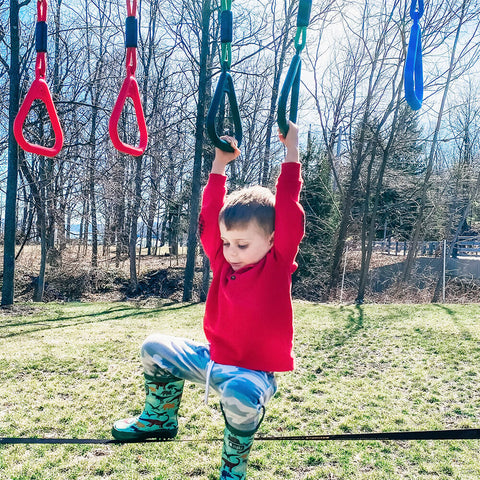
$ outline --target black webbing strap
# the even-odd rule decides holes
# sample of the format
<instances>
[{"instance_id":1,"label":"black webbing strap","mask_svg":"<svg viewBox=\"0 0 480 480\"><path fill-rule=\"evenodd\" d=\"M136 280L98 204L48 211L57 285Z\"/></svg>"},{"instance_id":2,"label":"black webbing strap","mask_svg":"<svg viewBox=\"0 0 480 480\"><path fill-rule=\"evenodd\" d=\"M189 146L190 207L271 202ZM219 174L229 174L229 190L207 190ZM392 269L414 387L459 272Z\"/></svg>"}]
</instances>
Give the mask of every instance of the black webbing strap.
<instances>
[{"instance_id":1,"label":"black webbing strap","mask_svg":"<svg viewBox=\"0 0 480 480\"><path fill-rule=\"evenodd\" d=\"M189 439L170 439L156 438L124 441L112 439L93 439L71 438L38 438L16 437L0 437L0 445L29 444L78 444L82 445L89 444L116 444L139 443L150 443L178 441L186 442L195 441L215 441L216 439L195 440Z\"/></svg>"},{"instance_id":2,"label":"black webbing strap","mask_svg":"<svg viewBox=\"0 0 480 480\"><path fill-rule=\"evenodd\" d=\"M358 433L323 435L289 436L261 437L256 437L255 440L298 441L327 441L336 440L340 441L353 440L394 440L398 441L405 440L449 440L472 439L480 439L480 429L460 429L456 430L410 431L400 432L380 432Z\"/></svg>"},{"instance_id":3,"label":"black webbing strap","mask_svg":"<svg viewBox=\"0 0 480 480\"><path fill-rule=\"evenodd\" d=\"M348 441L354 440L356 441L383 440L405 441L414 440L457 440L480 439L480 429L458 429L454 430L410 431L400 432L378 432L323 435L275 436L261 436L255 437L255 441ZM158 438L127 441L123 441L112 439L89 439L67 438L37 438L15 437L0 437L0 445L27 444L112 444L174 442L187 442L192 443L224 441L220 438L191 439L193 438L179 439L164 439Z\"/></svg>"}]
</instances>

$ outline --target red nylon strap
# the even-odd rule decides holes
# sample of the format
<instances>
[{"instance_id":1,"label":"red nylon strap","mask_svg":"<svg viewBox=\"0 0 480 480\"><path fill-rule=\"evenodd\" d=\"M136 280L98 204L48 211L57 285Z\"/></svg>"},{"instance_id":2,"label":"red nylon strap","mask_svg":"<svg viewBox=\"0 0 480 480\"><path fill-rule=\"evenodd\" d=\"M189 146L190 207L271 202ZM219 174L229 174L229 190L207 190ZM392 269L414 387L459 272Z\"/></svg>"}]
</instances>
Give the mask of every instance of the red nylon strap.
<instances>
[{"instance_id":1,"label":"red nylon strap","mask_svg":"<svg viewBox=\"0 0 480 480\"><path fill-rule=\"evenodd\" d=\"M47 20L47 7L48 5L47 0L38 0L37 3L37 21L40 22L46 22Z\"/></svg>"},{"instance_id":2,"label":"red nylon strap","mask_svg":"<svg viewBox=\"0 0 480 480\"><path fill-rule=\"evenodd\" d=\"M136 48L130 47L131 48L127 48L126 55L126 67L127 77L132 76L134 77L136 72L137 65L137 61Z\"/></svg>"},{"instance_id":3,"label":"red nylon strap","mask_svg":"<svg viewBox=\"0 0 480 480\"><path fill-rule=\"evenodd\" d=\"M147 146L148 140L148 133L137 81L135 75L137 64L137 53L135 47L128 47L126 53L126 76L113 109L109 122L109 132L111 140L114 146L118 151L135 156L139 156L143 154ZM140 136L139 145L135 146L124 143L120 138L118 132L118 123L127 98L132 98ZM133 5L130 0L127 0L127 10L128 16L136 16L137 1L133 0Z\"/></svg>"},{"instance_id":4,"label":"red nylon strap","mask_svg":"<svg viewBox=\"0 0 480 480\"><path fill-rule=\"evenodd\" d=\"M56 156L60 151L63 145L64 137L56 109L49 89L45 80L46 72L46 52L38 52L36 57L35 78L22 104L14 121L14 135L19 146L25 151L43 156L52 157ZM23 126L32 105L35 100L39 100L45 103L55 137L55 142L53 147L47 147L40 145L31 143L26 140L23 133ZM37 9L38 21L45 22L47 17L47 0L37 0Z\"/></svg>"},{"instance_id":5,"label":"red nylon strap","mask_svg":"<svg viewBox=\"0 0 480 480\"><path fill-rule=\"evenodd\" d=\"M127 16L136 16L137 6L137 0L133 0L133 3L131 0L127 0Z\"/></svg>"},{"instance_id":6,"label":"red nylon strap","mask_svg":"<svg viewBox=\"0 0 480 480\"><path fill-rule=\"evenodd\" d=\"M46 77L46 53L44 52L38 52L37 55L36 59L35 72L35 78L37 79L42 78L40 79L45 79Z\"/></svg>"}]
</instances>

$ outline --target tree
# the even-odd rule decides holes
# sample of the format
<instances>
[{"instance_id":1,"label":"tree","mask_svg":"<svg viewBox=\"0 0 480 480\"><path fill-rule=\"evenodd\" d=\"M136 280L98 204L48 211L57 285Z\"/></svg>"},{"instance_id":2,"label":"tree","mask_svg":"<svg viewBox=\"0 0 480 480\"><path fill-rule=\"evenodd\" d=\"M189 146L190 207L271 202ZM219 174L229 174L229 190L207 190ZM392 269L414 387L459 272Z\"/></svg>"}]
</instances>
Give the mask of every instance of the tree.
<instances>
[{"instance_id":1,"label":"tree","mask_svg":"<svg viewBox=\"0 0 480 480\"><path fill-rule=\"evenodd\" d=\"M380 108L384 112L378 125L382 126L393 112L397 90L394 89L389 104L385 105L383 98L386 91L390 84L384 80L393 77L395 86L399 68L398 63L390 65L390 57L394 48L398 30L392 29L393 19L393 12L397 5L396 3L390 11L381 9L375 16L371 6L367 5L362 11L362 24L364 28L357 32L355 26L346 24L347 31L355 37L357 42L349 47L345 69L352 71L347 77L352 86L346 89L351 90L355 100L358 98L359 104L352 103L350 114L350 128L355 129L356 134L352 139L350 154L350 170L346 188L343 189L342 212L330 270L330 277L326 295L328 296L338 285L344 248L351 220L351 212L364 165L371 156L372 144L371 127L375 109ZM369 19L374 16L378 18L378 22L374 28ZM345 88L339 91L339 98L343 98ZM366 93L360 97L362 85ZM358 122L354 118L361 118ZM338 113L334 118L338 118Z\"/></svg>"},{"instance_id":2,"label":"tree","mask_svg":"<svg viewBox=\"0 0 480 480\"><path fill-rule=\"evenodd\" d=\"M204 137L204 130L206 106L207 88L207 66L209 51L209 32L211 8L211 0L202 0L202 11L200 22L201 30L201 40L199 46L199 71L198 92L197 109L195 127L195 137L194 160L192 176L192 184L191 191L189 224L187 246L187 261L185 271L184 280L183 301L190 301L192 297L193 282L197 241L197 230L200 201L201 172Z\"/></svg>"},{"instance_id":3,"label":"tree","mask_svg":"<svg viewBox=\"0 0 480 480\"><path fill-rule=\"evenodd\" d=\"M480 172L474 158L478 156L480 149L478 129L480 117L480 110L478 106L478 100L470 84L462 97L466 100L456 107L451 114L451 130L454 135L456 146L456 160L452 170L452 180L446 183L453 187L446 201L449 207L447 210L448 218L447 218L444 236L448 241L446 256L447 260L446 269L448 269L450 258L457 256L457 243L461 235L474 235L478 232L472 231L469 219L474 204L478 196L480 188ZM436 286L431 302L439 302L443 283L443 275L439 274Z\"/></svg>"},{"instance_id":4,"label":"tree","mask_svg":"<svg viewBox=\"0 0 480 480\"><path fill-rule=\"evenodd\" d=\"M14 299L15 263L16 228L16 206L18 174L18 146L13 133L13 123L18 113L20 94L20 56L19 17L20 9L29 4L31 0L25 0L20 3L16 0L10 0L10 50L9 83L10 87L9 94L8 137L8 165L7 188L5 208L5 225L3 271L2 298L1 302L2 306L12 306Z\"/></svg>"},{"instance_id":5,"label":"tree","mask_svg":"<svg viewBox=\"0 0 480 480\"><path fill-rule=\"evenodd\" d=\"M454 38L451 50L450 58L441 100L428 156L424 180L421 191L417 217L410 239L409 249L403 272L401 281L405 283L409 280L417 253L418 244L423 223L426 213L429 184L434 168L443 116L450 86L454 78L454 73L459 67L459 61L467 54L472 56L472 58L478 58L480 45L479 41L475 39L478 35L479 25L476 21L480 12L478 4L469 0L462 0L461 4L453 11L458 22L454 31ZM476 25L473 32L469 32L469 38L466 42L467 47L462 48L457 57L457 48L459 47L460 33L465 28L467 23L474 19Z\"/></svg>"},{"instance_id":6,"label":"tree","mask_svg":"<svg viewBox=\"0 0 480 480\"><path fill-rule=\"evenodd\" d=\"M327 282L330 253L338 220L338 207L335 202L331 179L331 169L325 152L322 148L320 143L309 131L306 151L302 153L301 158L304 183L301 193L301 203L305 211L305 236L302 242L297 260L298 264L298 269L294 277L293 290L295 294L307 300L315 301L321 298Z\"/></svg>"}]
</instances>

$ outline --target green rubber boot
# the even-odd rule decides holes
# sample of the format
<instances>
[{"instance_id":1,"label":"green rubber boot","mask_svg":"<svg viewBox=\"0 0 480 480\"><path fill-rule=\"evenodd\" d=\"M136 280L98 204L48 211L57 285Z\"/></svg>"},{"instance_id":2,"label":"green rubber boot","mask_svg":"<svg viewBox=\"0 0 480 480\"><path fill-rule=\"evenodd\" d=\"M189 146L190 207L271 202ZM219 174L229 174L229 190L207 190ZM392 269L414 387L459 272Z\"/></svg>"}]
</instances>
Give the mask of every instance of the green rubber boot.
<instances>
[{"instance_id":1,"label":"green rubber boot","mask_svg":"<svg viewBox=\"0 0 480 480\"><path fill-rule=\"evenodd\" d=\"M222 462L220 472L220 480L244 480L246 476L248 458L254 439L255 432L248 432L244 433L234 429L227 424L224 433L224 439L222 455Z\"/></svg>"},{"instance_id":2,"label":"green rubber boot","mask_svg":"<svg viewBox=\"0 0 480 480\"><path fill-rule=\"evenodd\" d=\"M139 417L124 419L116 421L112 429L112 434L115 439L124 441L135 440L141 440L149 438L163 438L170 439L176 436L178 429L177 415L183 391L184 381L174 376L154 377L144 374L145 380L146 400L144 409Z\"/></svg>"}]
</instances>

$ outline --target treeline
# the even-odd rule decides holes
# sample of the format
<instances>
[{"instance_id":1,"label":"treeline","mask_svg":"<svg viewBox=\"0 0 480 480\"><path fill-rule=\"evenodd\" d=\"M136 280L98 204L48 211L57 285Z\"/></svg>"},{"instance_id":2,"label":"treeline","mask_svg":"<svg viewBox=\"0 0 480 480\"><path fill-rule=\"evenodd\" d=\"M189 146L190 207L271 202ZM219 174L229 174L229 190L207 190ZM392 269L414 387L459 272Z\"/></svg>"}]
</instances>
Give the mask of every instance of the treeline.
<instances>
[{"instance_id":1,"label":"treeline","mask_svg":"<svg viewBox=\"0 0 480 480\"><path fill-rule=\"evenodd\" d=\"M15 217L17 251L24 242L42 240L42 255L35 299L42 299L42 276L52 259L61 255L70 241L91 245L91 267L97 267L102 256L114 252L118 263L127 254L130 259L130 282L133 290L137 282L135 250L140 236L146 239L147 253L156 255L158 246L168 245L173 255L180 244L189 246L183 299L190 300L197 249L196 224L201 186L205 183L214 149L204 135L205 117L219 71L219 0L141 0L138 5L140 23L137 76L149 133L148 148L139 158L118 153L108 137L108 120L125 75L124 23L126 15L125 0L74 1L50 0L48 20L49 28L47 77L65 134L64 149L54 158L39 157L13 148L9 125L35 75L35 1L0 2L0 71L2 120L0 127L2 157L10 170L18 163ZM338 289L346 241L354 238L361 251L361 270L356 301L362 302L367 292L373 240L385 237L417 243L423 239L451 238L473 229L478 216L476 198L480 176L478 165L480 109L476 78L480 46L479 23L480 5L473 0L427 2L422 19L426 99L421 110L413 113L403 98L403 72L410 26L410 1L402 0L314 0L304 59L302 93L299 121L304 135L302 139L305 186L302 196L307 216L307 234L301 249L296 289L309 299L330 298ZM293 53L298 0L237 0L233 2L234 28L232 72L242 117L244 136L241 158L231 166L229 188L259 183L273 188L283 153L276 131L276 109L280 86ZM23 132L31 142L50 146L54 140L45 108L39 101L29 115ZM122 141L138 144L138 129L132 103L127 102L119 125ZM401 281L409 282L417 249L410 248ZM9 304L14 295L5 289L9 258L4 258L3 304ZM20 29L12 28L17 13ZM1 189L7 191L6 170Z\"/></svg>"}]
</instances>

